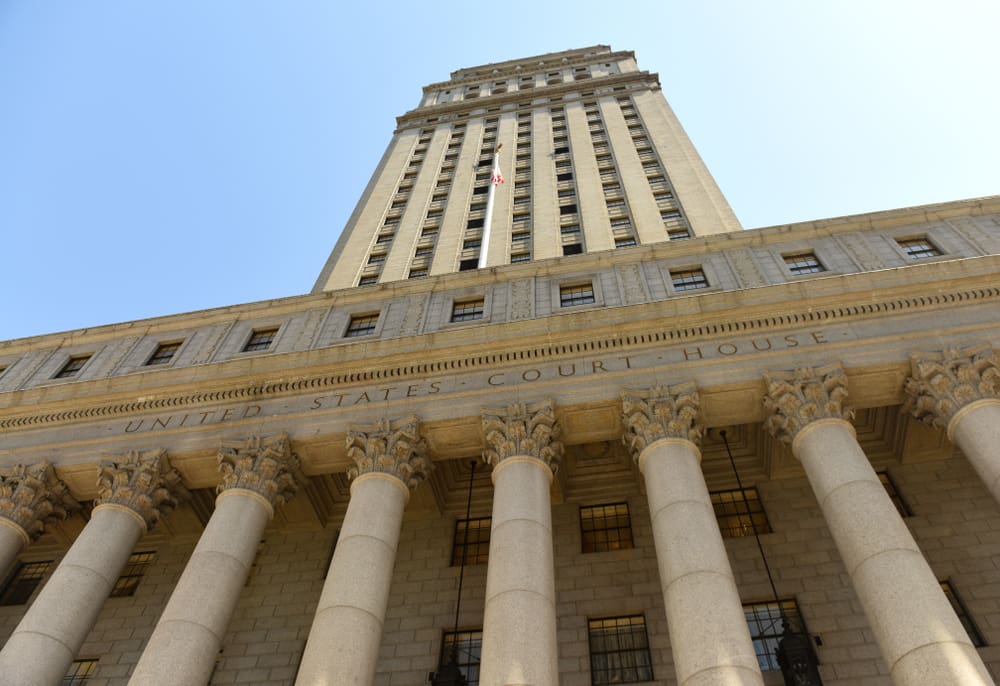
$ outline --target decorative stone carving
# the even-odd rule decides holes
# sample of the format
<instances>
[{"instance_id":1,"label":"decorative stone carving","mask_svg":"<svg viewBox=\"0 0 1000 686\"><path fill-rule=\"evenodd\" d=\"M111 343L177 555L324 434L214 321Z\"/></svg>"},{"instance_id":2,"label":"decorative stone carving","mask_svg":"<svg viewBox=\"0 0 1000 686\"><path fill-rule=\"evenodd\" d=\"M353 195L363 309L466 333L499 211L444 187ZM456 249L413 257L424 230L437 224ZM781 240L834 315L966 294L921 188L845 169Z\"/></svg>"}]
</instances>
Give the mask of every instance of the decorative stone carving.
<instances>
[{"instance_id":1,"label":"decorative stone carving","mask_svg":"<svg viewBox=\"0 0 1000 686\"><path fill-rule=\"evenodd\" d=\"M555 473L563 455L563 443L559 441L560 429L555 417L553 404L550 399L530 405L522 403L510 405L505 409L484 409L482 415L486 446L483 457L486 462L493 466L512 456L530 456L543 460Z\"/></svg>"},{"instance_id":2,"label":"decorative stone carving","mask_svg":"<svg viewBox=\"0 0 1000 686\"><path fill-rule=\"evenodd\" d=\"M987 344L963 348L950 348L935 352L920 352L911 355L911 376L906 380L904 388L908 396L904 409L910 412L919 420L945 430L955 413L967 404L980 400L1000 398L1000 372L993 349Z\"/></svg>"},{"instance_id":3,"label":"decorative stone carving","mask_svg":"<svg viewBox=\"0 0 1000 686\"><path fill-rule=\"evenodd\" d=\"M348 477L352 481L360 475L374 472L389 474L396 477L410 489L414 489L426 479L433 466L425 457L426 444L419 434L419 423L417 417L412 415L395 421L380 420L372 425L353 427L347 434L347 454L356 463L347 471Z\"/></svg>"},{"instance_id":4,"label":"decorative stone carving","mask_svg":"<svg viewBox=\"0 0 1000 686\"><path fill-rule=\"evenodd\" d=\"M153 528L161 516L167 514L189 495L181 482L180 475L169 465L164 449L144 451L129 451L116 460L101 460L98 477L98 496L94 502L95 506L104 504L121 506L134 511L145 521L147 528Z\"/></svg>"},{"instance_id":5,"label":"decorative stone carving","mask_svg":"<svg viewBox=\"0 0 1000 686\"><path fill-rule=\"evenodd\" d=\"M783 443L791 443L797 434L811 422L821 419L835 419L850 420L854 415L854 410L843 407L843 402L847 395L847 378L839 362L825 366L805 368L784 372L774 372L764 375L767 386L767 394L764 399L764 406L768 415L764 427Z\"/></svg>"},{"instance_id":6,"label":"decorative stone carving","mask_svg":"<svg viewBox=\"0 0 1000 686\"><path fill-rule=\"evenodd\" d=\"M299 458L291 452L288 435L284 433L268 437L252 436L240 443L225 443L219 448L218 458L221 480L217 488L218 493L231 489L241 489L251 491L262 496L273 506L283 504L296 494L299 484L304 478L300 470Z\"/></svg>"},{"instance_id":7,"label":"decorative stone carving","mask_svg":"<svg viewBox=\"0 0 1000 686\"><path fill-rule=\"evenodd\" d=\"M68 513L78 509L79 505L69 494L66 485L56 477L54 470L48 462L42 462L30 465L19 464L10 467L0 468L0 516L14 522L32 539L36 539L43 534L46 523L60 519L65 519Z\"/></svg>"},{"instance_id":8,"label":"decorative stone carving","mask_svg":"<svg viewBox=\"0 0 1000 686\"><path fill-rule=\"evenodd\" d=\"M624 444L631 449L633 457L636 461L647 446L662 438L678 438L687 440L697 445L701 437L702 429L697 423L699 408L699 397L695 383L687 382L669 387L656 386L646 390L627 390L622 392L623 421L627 432L621 437Z\"/></svg>"}]
</instances>

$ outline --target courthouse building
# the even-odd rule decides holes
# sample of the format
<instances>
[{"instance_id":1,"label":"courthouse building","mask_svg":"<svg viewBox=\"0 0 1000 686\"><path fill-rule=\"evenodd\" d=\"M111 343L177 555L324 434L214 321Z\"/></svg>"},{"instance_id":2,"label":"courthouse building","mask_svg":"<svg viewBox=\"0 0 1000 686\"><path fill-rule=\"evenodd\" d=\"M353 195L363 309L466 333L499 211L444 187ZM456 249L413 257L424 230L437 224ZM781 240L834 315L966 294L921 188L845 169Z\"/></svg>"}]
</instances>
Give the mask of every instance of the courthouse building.
<instances>
[{"instance_id":1,"label":"courthouse building","mask_svg":"<svg viewBox=\"0 0 1000 686\"><path fill-rule=\"evenodd\" d=\"M262 684L412 686L451 683L453 660L471 684L510 686L813 684L991 685L1000 671L1000 258L1000 197L989 197L744 231L661 94L657 75L638 68L634 54L597 46L459 70L424 89L419 105L399 118L389 146L310 294L0 343L0 683L22 685Z\"/></svg>"}]
</instances>

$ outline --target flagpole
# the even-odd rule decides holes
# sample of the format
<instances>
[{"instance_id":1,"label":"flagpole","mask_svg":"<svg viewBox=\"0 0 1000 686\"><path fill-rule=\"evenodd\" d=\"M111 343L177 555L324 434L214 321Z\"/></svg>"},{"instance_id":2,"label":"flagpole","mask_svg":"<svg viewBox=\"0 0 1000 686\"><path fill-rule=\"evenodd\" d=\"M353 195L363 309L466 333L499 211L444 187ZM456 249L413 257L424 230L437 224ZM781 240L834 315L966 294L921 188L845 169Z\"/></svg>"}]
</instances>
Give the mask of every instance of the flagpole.
<instances>
[{"instance_id":1,"label":"flagpole","mask_svg":"<svg viewBox=\"0 0 1000 686\"><path fill-rule=\"evenodd\" d=\"M504 182L499 165L499 154L502 147L502 143L500 143L494 152L493 165L488 193L484 224L483 228L478 265L479 269L485 268L487 259L495 195L497 186Z\"/></svg>"}]
</instances>

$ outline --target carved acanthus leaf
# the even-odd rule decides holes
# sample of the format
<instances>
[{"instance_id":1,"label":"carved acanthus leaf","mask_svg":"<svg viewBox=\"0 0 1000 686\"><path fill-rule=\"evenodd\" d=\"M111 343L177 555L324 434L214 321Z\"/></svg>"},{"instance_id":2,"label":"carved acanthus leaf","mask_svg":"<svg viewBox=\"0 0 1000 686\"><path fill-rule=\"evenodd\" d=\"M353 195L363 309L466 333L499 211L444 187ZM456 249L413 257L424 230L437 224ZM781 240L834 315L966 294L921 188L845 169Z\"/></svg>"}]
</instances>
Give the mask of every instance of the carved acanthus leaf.
<instances>
[{"instance_id":1,"label":"carved acanthus leaf","mask_svg":"<svg viewBox=\"0 0 1000 686\"><path fill-rule=\"evenodd\" d=\"M552 400L547 400L530 405L522 403L511 405L504 409L484 409L482 415L486 446L483 457L486 462L494 466L506 458L514 456L529 456L544 460L555 473L563 455L563 443L559 440L560 428L556 420Z\"/></svg>"},{"instance_id":2,"label":"carved acanthus leaf","mask_svg":"<svg viewBox=\"0 0 1000 686\"><path fill-rule=\"evenodd\" d=\"M30 465L22 464L0 468L0 516L8 519L20 526L31 538L36 539L44 533L46 523L63 519L71 512L79 508L79 504L71 497L65 484L58 479L52 466L47 461Z\"/></svg>"},{"instance_id":3,"label":"carved acanthus leaf","mask_svg":"<svg viewBox=\"0 0 1000 686\"><path fill-rule=\"evenodd\" d=\"M791 443L800 430L815 420L830 418L848 420L854 416L854 410L842 406L847 394L847 378L840 364L835 363L821 367L802 368L794 371L774 372L764 375L767 386L767 394L764 399L765 409L768 415L764 425L775 437L785 443Z\"/></svg>"},{"instance_id":4,"label":"carved acanthus leaf","mask_svg":"<svg viewBox=\"0 0 1000 686\"><path fill-rule=\"evenodd\" d=\"M1000 398L1000 371L995 352L988 344L962 348L948 348L941 351L915 353L911 355L911 376L906 380L904 388L908 396L904 409L910 412L919 420L940 428L946 428L956 412L966 405L979 400Z\"/></svg>"},{"instance_id":5,"label":"carved acanthus leaf","mask_svg":"<svg viewBox=\"0 0 1000 686\"><path fill-rule=\"evenodd\" d=\"M644 390L628 390L622 392L623 421L626 430L622 442L631 449L634 459L638 459L647 446L662 438L682 438L698 445L703 429L697 424L699 409L699 398L696 386L693 381L668 387L655 387Z\"/></svg>"},{"instance_id":6,"label":"carved acanthus leaf","mask_svg":"<svg viewBox=\"0 0 1000 686\"><path fill-rule=\"evenodd\" d=\"M380 420L372 425L353 427L347 434L347 453L355 464L346 472L350 481L362 474L376 472L389 474L399 478L409 489L414 489L426 479L434 465L425 457L426 445L419 433L419 422L416 416L409 416L396 421Z\"/></svg>"},{"instance_id":7,"label":"carved acanthus leaf","mask_svg":"<svg viewBox=\"0 0 1000 686\"><path fill-rule=\"evenodd\" d=\"M103 460L100 465L98 477L98 497L94 500L94 505L115 504L132 510L142 517L149 529L156 525L159 519L177 506L178 501L187 499L190 495L181 482L180 475L169 464L164 450L159 449L144 452L130 451L113 460Z\"/></svg>"},{"instance_id":8,"label":"carved acanthus leaf","mask_svg":"<svg viewBox=\"0 0 1000 686\"><path fill-rule=\"evenodd\" d=\"M219 493L229 489L242 489L252 491L264 497L267 501L276 506L288 501L297 491L299 483L304 480L297 455L291 452L287 433L266 437L252 436L240 443L225 443L219 448L218 458L221 480L217 488Z\"/></svg>"}]
</instances>

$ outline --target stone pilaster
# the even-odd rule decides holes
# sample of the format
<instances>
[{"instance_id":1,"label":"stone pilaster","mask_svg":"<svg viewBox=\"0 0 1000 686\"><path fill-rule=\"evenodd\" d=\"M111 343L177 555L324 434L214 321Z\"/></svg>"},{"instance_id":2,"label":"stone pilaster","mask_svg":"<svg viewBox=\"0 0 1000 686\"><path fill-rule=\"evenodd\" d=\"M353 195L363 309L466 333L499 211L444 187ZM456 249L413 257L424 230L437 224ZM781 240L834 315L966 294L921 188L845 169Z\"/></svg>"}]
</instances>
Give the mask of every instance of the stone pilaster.
<instances>
[{"instance_id":1,"label":"stone pilaster","mask_svg":"<svg viewBox=\"0 0 1000 686\"><path fill-rule=\"evenodd\" d=\"M269 437L253 436L242 442L222 445L218 455L220 478L216 508L162 614L129 682L133 685L180 686L208 682L230 620L245 583L265 527L273 515L274 506L285 502L295 494L302 478L298 458L291 451L287 434Z\"/></svg>"},{"instance_id":2,"label":"stone pilaster","mask_svg":"<svg viewBox=\"0 0 1000 686\"><path fill-rule=\"evenodd\" d=\"M702 430L698 423L699 397L694 382L622 393L624 440L644 475L662 590L664 598L678 686L705 684L761 685L763 681L743 613L741 600L700 465L701 455L698 446ZM725 652L715 649L725 644Z\"/></svg>"},{"instance_id":3,"label":"stone pilaster","mask_svg":"<svg viewBox=\"0 0 1000 686\"><path fill-rule=\"evenodd\" d=\"M381 420L371 425L352 427L347 435L347 451L354 464L347 472L351 482L351 497L304 652L296 681L299 686L313 686L317 684L347 684L366 686L373 683L404 510L411 490L423 482L433 466L425 456L425 444L420 436L418 418L411 416L395 421Z\"/></svg>"},{"instance_id":4,"label":"stone pilaster","mask_svg":"<svg viewBox=\"0 0 1000 686\"><path fill-rule=\"evenodd\" d=\"M792 451L802 464L895 685L904 686L923 684L964 684L980 686L993 683L980 658L943 593L936 578L894 506L857 441L842 402L847 398L846 378L838 364L825 367L767 374L768 395L764 403L770 415L765 425L779 439L791 443Z\"/></svg>"},{"instance_id":5,"label":"stone pilaster","mask_svg":"<svg viewBox=\"0 0 1000 686\"><path fill-rule=\"evenodd\" d=\"M0 672L8 682L32 686L43 686L58 683L77 654L140 537L166 512L176 505L177 498L186 493L176 472L170 467L162 449L145 452L130 452L119 458L102 462L98 478L98 499L89 521L35 600L0 653Z\"/></svg>"},{"instance_id":6,"label":"stone pilaster","mask_svg":"<svg viewBox=\"0 0 1000 686\"><path fill-rule=\"evenodd\" d=\"M484 460L493 466L494 499L485 602L480 684L484 686L504 686L515 683L551 686L558 684L558 670L550 491L550 483L561 458L563 447L552 401L545 401L533 404L516 404L503 409L485 409L482 416L485 439Z\"/></svg>"},{"instance_id":7,"label":"stone pilaster","mask_svg":"<svg viewBox=\"0 0 1000 686\"><path fill-rule=\"evenodd\" d=\"M1000 504L1000 416L1000 368L995 351L986 344L962 348L952 348L937 352L917 353L911 355L911 375L904 384L908 398L904 408L919 420L946 430L949 439L959 447L996 500Z\"/></svg>"}]
</instances>

